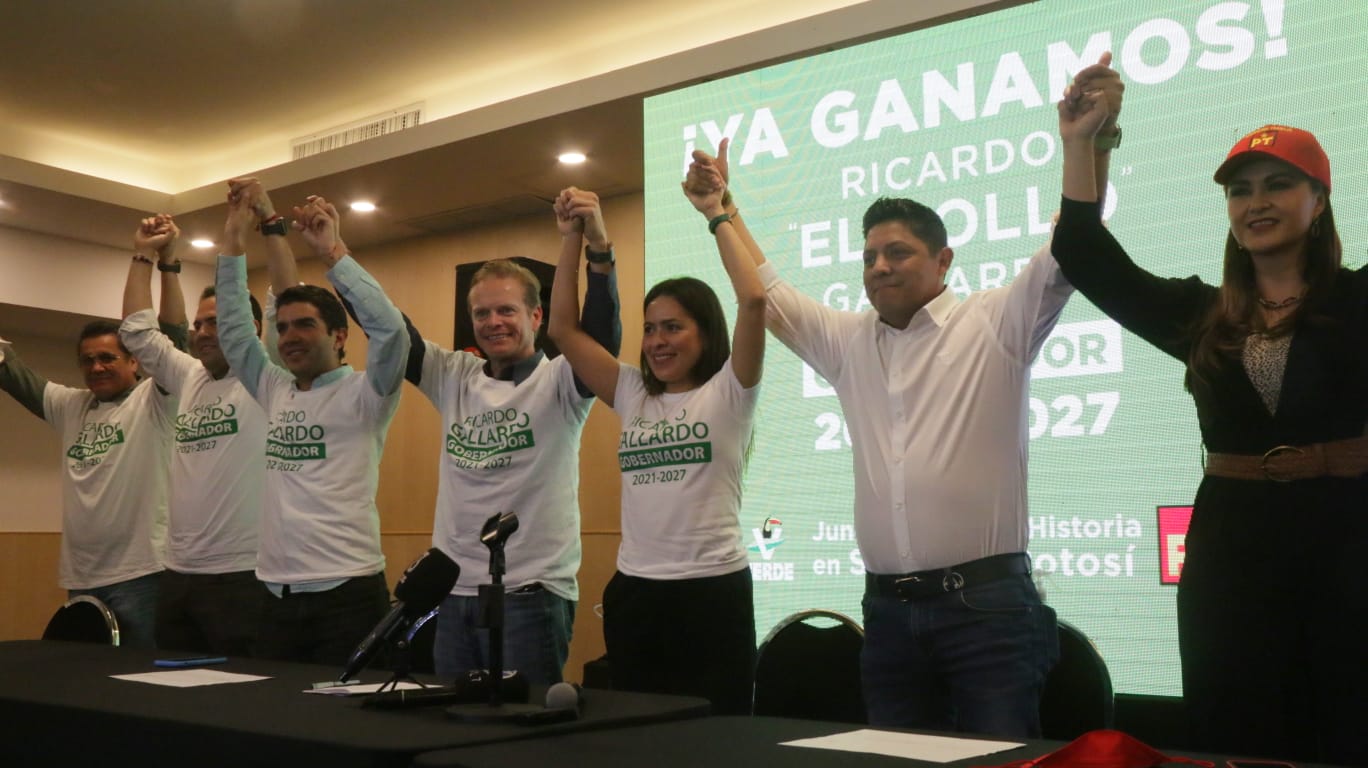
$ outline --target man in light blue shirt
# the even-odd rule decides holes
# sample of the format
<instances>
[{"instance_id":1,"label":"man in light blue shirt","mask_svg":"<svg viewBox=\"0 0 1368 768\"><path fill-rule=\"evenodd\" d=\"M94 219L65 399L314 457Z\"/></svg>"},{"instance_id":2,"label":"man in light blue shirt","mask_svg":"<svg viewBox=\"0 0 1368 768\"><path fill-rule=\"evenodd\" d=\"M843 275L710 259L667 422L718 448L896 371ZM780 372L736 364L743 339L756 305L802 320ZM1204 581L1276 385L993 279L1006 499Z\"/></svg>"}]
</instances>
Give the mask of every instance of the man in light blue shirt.
<instances>
[{"instance_id":1,"label":"man in light blue shirt","mask_svg":"<svg viewBox=\"0 0 1368 768\"><path fill-rule=\"evenodd\" d=\"M343 665L354 647L388 611L388 599L375 498L379 464L387 431L398 405L409 344L402 317L371 276L353 260L339 234L337 210L323 198L313 197L294 211L294 227L328 268L327 279L355 307L358 320L369 336L367 369L359 373L343 362L348 331L347 315L337 297L322 287L305 285L287 287L276 300L278 348L284 368L270 362L253 334L247 296L244 236L255 223L249 200L233 192L217 274L221 345L233 371L267 412L266 473L257 573L273 595L265 612L256 656Z\"/></svg>"}]
</instances>

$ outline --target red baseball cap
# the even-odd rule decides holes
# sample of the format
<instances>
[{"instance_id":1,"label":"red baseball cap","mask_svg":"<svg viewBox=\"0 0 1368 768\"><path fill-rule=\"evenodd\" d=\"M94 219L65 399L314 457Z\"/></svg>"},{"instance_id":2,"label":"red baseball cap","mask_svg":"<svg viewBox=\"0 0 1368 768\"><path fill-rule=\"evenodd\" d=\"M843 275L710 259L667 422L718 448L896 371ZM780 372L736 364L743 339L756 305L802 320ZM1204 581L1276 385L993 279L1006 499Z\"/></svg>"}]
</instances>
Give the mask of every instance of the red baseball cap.
<instances>
[{"instance_id":1,"label":"red baseball cap","mask_svg":"<svg viewBox=\"0 0 1368 768\"><path fill-rule=\"evenodd\" d=\"M1307 131L1282 125L1266 125L1241 138L1228 153L1227 157L1214 174L1214 180L1220 184L1225 184L1237 166L1260 155L1280 160L1295 167L1310 177L1320 182L1328 193L1331 187L1331 179L1329 159L1314 135Z\"/></svg>"}]
</instances>

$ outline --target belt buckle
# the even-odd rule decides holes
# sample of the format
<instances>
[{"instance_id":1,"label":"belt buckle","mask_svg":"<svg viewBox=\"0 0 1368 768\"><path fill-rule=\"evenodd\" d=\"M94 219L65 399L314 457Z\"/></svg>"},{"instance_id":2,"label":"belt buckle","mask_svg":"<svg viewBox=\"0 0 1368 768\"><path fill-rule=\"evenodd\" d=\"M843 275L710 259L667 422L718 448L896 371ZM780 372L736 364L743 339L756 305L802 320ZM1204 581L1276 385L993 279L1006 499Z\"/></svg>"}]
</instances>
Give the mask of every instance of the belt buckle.
<instances>
[{"instance_id":1,"label":"belt buckle","mask_svg":"<svg viewBox=\"0 0 1368 768\"><path fill-rule=\"evenodd\" d=\"M951 571L944 575L942 579L941 584L943 591L948 592L956 591L964 587L965 583L964 577L958 571Z\"/></svg>"},{"instance_id":2,"label":"belt buckle","mask_svg":"<svg viewBox=\"0 0 1368 768\"><path fill-rule=\"evenodd\" d=\"M904 594L903 586L912 587L923 584L925 580L921 576L915 575L906 575L893 580L893 587L898 599L904 602L914 599L913 595Z\"/></svg>"},{"instance_id":3,"label":"belt buckle","mask_svg":"<svg viewBox=\"0 0 1368 768\"><path fill-rule=\"evenodd\" d=\"M1275 482L1286 483L1291 482L1293 478L1289 477L1276 477L1270 470L1269 461L1277 456L1289 453L1304 454L1305 452L1299 447L1288 445L1279 445L1270 449L1264 454L1260 463L1260 469L1268 480Z\"/></svg>"}]
</instances>

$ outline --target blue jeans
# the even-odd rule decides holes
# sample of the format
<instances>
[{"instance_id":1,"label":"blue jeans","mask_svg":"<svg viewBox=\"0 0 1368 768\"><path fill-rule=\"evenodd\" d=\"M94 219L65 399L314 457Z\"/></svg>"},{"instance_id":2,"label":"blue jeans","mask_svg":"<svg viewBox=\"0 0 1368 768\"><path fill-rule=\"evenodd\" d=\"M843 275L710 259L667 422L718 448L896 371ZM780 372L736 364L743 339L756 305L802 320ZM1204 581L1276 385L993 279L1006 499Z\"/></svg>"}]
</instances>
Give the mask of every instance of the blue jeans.
<instances>
[{"instance_id":1,"label":"blue jeans","mask_svg":"<svg viewBox=\"0 0 1368 768\"><path fill-rule=\"evenodd\" d=\"M862 681L870 724L970 732L1017 738L1039 738L1039 701L1046 675L1059 657L1056 612L1042 603L1028 574L1004 578L927 598L905 601L866 592L863 601L865 641L861 659Z\"/></svg>"},{"instance_id":2,"label":"blue jeans","mask_svg":"<svg viewBox=\"0 0 1368 768\"><path fill-rule=\"evenodd\" d=\"M562 681L562 669L567 661L576 604L538 586L534 588L505 593L503 664L505 671L516 670L531 684L548 685ZM434 666L438 678L445 681L453 680L471 670L489 669L488 630L480 628L479 597L450 595L443 600L436 618L437 626L434 644Z\"/></svg>"},{"instance_id":3,"label":"blue jeans","mask_svg":"<svg viewBox=\"0 0 1368 768\"><path fill-rule=\"evenodd\" d=\"M159 572L100 587L69 590L68 597L90 595L100 600L113 612L118 623L121 647L155 648L155 619L161 576Z\"/></svg>"}]
</instances>

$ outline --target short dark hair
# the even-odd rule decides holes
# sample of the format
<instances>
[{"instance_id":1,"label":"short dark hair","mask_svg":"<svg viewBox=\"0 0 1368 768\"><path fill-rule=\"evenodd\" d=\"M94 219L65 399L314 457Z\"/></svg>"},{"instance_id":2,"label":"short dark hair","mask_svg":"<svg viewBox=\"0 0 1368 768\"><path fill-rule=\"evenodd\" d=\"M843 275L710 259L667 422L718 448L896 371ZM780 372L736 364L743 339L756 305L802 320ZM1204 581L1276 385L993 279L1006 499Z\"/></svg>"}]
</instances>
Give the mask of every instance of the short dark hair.
<instances>
[{"instance_id":1,"label":"short dark hair","mask_svg":"<svg viewBox=\"0 0 1368 768\"><path fill-rule=\"evenodd\" d=\"M698 360L690 372L690 377L699 384L707 381L720 370L730 355L730 341L725 315L715 292L703 281L690 277L678 277L665 280L652 287L643 300L643 311L656 299L663 296L674 298L698 325L702 349ZM655 377L649 366L647 356L643 348L640 361L640 368L648 395L658 395L665 391L665 384Z\"/></svg>"},{"instance_id":2,"label":"short dark hair","mask_svg":"<svg viewBox=\"0 0 1368 768\"><path fill-rule=\"evenodd\" d=\"M249 293L248 295L253 317L259 326L263 321L263 313L261 305L253 295ZM200 301L210 298L216 298L216 289L214 285L210 285L204 288L200 296Z\"/></svg>"},{"instance_id":3,"label":"short dark hair","mask_svg":"<svg viewBox=\"0 0 1368 768\"><path fill-rule=\"evenodd\" d=\"M933 209L907 198L892 198L884 197L876 200L866 211L863 218L863 236L867 238L871 229L880 224L891 221L901 222L919 239L924 242L932 254L937 253L947 246L948 238L943 221Z\"/></svg>"},{"instance_id":4,"label":"short dark hair","mask_svg":"<svg viewBox=\"0 0 1368 768\"><path fill-rule=\"evenodd\" d=\"M79 355L80 343L87 339L111 335L115 338L121 351L126 355L132 357L131 353L124 344L119 334L120 324L109 320L102 319L89 322L83 327L79 334L77 351Z\"/></svg>"},{"instance_id":5,"label":"short dark hair","mask_svg":"<svg viewBox=\"0 0 1368 768\"><path fill-rule=\"evenodd\" d=\"M348 329L348 321L346 311L337 297L330 291L319 286L307 284L299 284L285 289L276 299L275 304L277 311L284 306L295 303L308 303L315 307L324 323L326 330L330 333L338 329ZM345 349L340 349L339 360L345 357Z\"/></svg>"}]
</instances>

